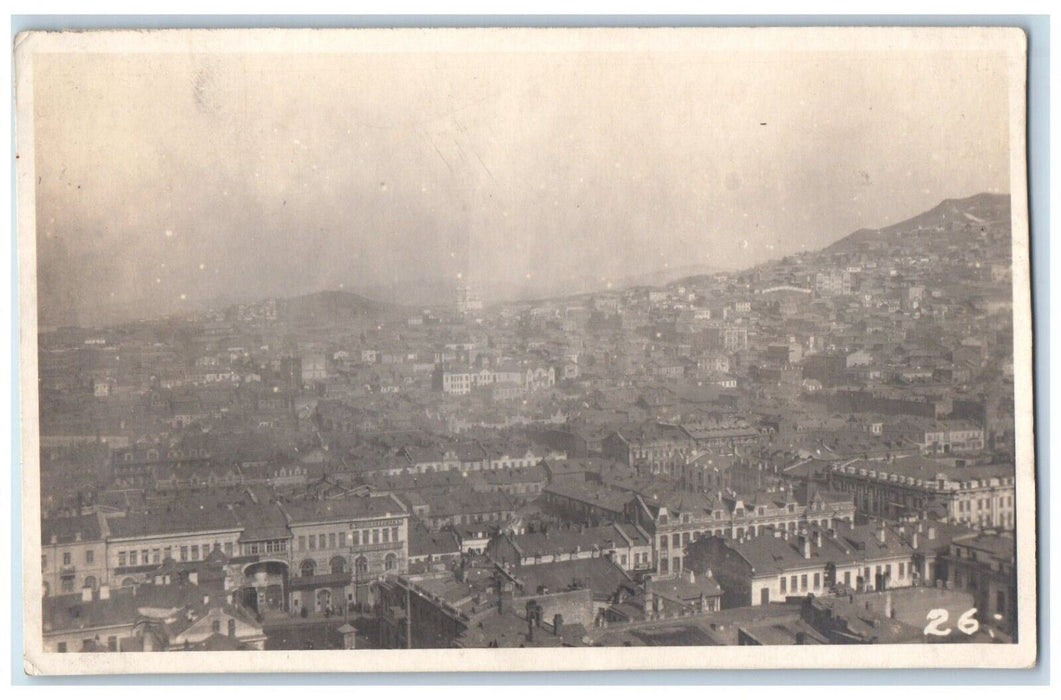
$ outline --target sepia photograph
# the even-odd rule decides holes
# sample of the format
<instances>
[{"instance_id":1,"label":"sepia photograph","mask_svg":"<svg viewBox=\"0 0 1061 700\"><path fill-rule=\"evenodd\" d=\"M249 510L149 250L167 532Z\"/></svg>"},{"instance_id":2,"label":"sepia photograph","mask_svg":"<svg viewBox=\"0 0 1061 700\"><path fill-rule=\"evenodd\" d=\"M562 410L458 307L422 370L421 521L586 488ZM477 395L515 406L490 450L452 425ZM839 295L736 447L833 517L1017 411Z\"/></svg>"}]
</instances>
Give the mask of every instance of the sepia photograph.
<instances>
[{"instance_id":1,"label":"sepia photograph","mask_svg":"<svg viewBox=\"0 0 1061 700\"><path fill-rule=\"evenodd\" d=\"M1029 667L1037 657L1034 420L1025 111L1026 34L1014 28L540 28L28 32L15 39L25 668L30 675L176 672Z\"/></svg>"}]
</instances>

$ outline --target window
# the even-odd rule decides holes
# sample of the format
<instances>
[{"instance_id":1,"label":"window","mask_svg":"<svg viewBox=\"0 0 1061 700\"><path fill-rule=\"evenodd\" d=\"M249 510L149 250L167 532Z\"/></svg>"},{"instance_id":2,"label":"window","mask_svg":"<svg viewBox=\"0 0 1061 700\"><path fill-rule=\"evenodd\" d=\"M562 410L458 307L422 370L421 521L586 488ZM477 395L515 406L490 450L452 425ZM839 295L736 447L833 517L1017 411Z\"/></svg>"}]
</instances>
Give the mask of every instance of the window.
<instances>
[{"instance_id":1,"label":"window","mask_svg":"<svg viewBox=\"0 0 1061 700\"><path fill-rule=\"evenodd\" d=\"M819 589L821 586L821 574L816 572L813 576L813 586L815 590Z\"/></svg>"},{"instance_id":2,"label":"window","mask_svg":"<svg viewBox=\"0 0 1061 700\"><path fill-rule=\"evenodd\" d=\"M377 528L372 531L372 544L380 544L380 532Z\"/></svg>"},{"instance_id":3,"label":"window","mask_svg":"<svg viewBox=\"0 0 1061 700\"><path fill-rule=\"evenodd\" d=\"M382 543L388 543L390 539L390 530L385 528L382 531Z\"/></svg>"},{"instance_id":4,"label":"window","mask_svg":"<svg viewBox=\"0 0 1061 700\"><path fill-rule=\"evenodd\" d=\"M188 560L188 546L180 546L180 561L184 562Z\"/></svg>"},{"instance_id":5,"label":"window","mask_svg":"<svg viewBox=\"0 0 1061 700\"><path fill-rule=\"evenodd\" d=\"M199 559L199 545L191 545L191 561L195 561Z\"/></svg>"},{"instance_id":6,"label":"window","mask_svg":"<svg viewBox=\"0 0 1061 700\"><path fill-rule=\"evenodd\" d=\"M233 542L226 542L224 546L225 556L231 557L233 553Z\"/></svg>"},{"instance_id":7,"label":"window","mask_svg":"<svg viewBox=\"0 0 1061 700\"><path fill-rule=\"evenodd\" d=\"M229 618L227 625L228 636L231 638L236 638L236 622L234 618Z\"/></svg>"},{"instance_id":8,"label":"window","mask_svg":"<svg viewBox=\"0 0 1061 700\"><path fill-rule=\"evenodd\" d=\"M67 593L73 592L73 584L74 582L72 577L64 577L61 582L61 588L62 592Z\"/></svg>"},{"instance_id":9,"label":"window","mask_svg":"<svg viewBox=\"0 0 1061 700\"><path fill-rule=\"evenodd\" d=\"M306 536L299 536L298 541L298 549L303 552L306 548Z\"/></svg>"},{"instance_id":10,"label":"window","mask_svg":"<svg viewBox=\"0 0 1061 700\"><path fill-rule=\"evenodd\" d=\"M157 548L152 550L152 564L159 564L161 556L161 550Z\"/></svg>"},{"instance_id":11,"label":"window","mask_svg":"<svg viewBox=\"0 0 1061 700\"><path fill-rule=\"evenodd\" d=\"M798 592L798 578L795 574L790 577L790 586L791 592L795 593Z\"/></svg>"},{"instance_id":12,"label":"window","mask_svg":"<svg viewBox=\"0 0 1061 700\"><path fill-rule=\"evenodd\" d=\"M355 571L358 575L362 575L367 574L368 570L368 563L366 558L362 556L357 559L355 563Z\"/></svg>"},{"instance_id":13,"label":"window","mask_svg":"<svg viewBox=\"0 0 1061 700\"><path fill-rule=\"evenodd\" d=\"M851 572L849 571L845 571L844 574L844 585L850 587L851 583Z\"/></svg>"},{"instance_id":14,"label":"window","mask_svg":"<svg viewBox=\"0 0 1061 700\"><path fill-rule=\"evenodd\" d=\"M315 572L316 565L315 561L311 559L308 559L303 561L300 567L300 573L302 577L312 577Z\"/></svg>"},{"instance_id":15,"label":"window","mask_svg":"<svg viewBox=\"0 0 1061 700\"><path fill-rule=\"evenodd\" d=\"M68 567L71 563L72 557L70 552L63 552L63 565Z\"/></svg>"},{"instance_id":16,"label":"window","mask_svg":"<svg viewBox=\"0 0 1061 700\"><path fill-rule=\"evenodd\" d=\"M85 550L85 562L88 564L94 564L94 550Z\"/></svg>"},{"instance_id":17,"label":"window","mask_svg":"<svg viewBox=\"0 0 1061 700\"><path fill-rule=\"evenodd\" d=\"M141 551L142 558L141 560L144 565L149 564L149 552L148 548Z\"/></svg>"},{"instance_id":18,"label":"window","mask_svg":"<svg viewBox=\"0 0 1061 700\"><path fill-rule=\"evenodd\" d=\"M906 566L904 562L900 562L898 566L899 578L901 579L906 577Z\"/></svg>"},{"instance_id":19,"label":"window","mask_svg":"<svg viewBox=\"0 0 1061 700\"><path fill-rule=\"evenodd\" d=\"M133 550L129 552L129 566L137 566L138 556L137 551Z\"/></svg>"},{"instance_id":20,"label":"window","mask_svg":"<svg viewBox=\"0 0 1061 700\"><path fill-rule=\"evenodd\" d=\"M780 579L780 591L783 595L787 593L787 579L783 575Z\"/></svg>"},{"instance_id":21,"label":"window","mask_svg":"<svg viewBox=\"0 0 1061 700\"><path fill-rule=\"evenodd\" d=\"M316 534L310 534L309 537L309 549L312 550L316 549L316 540L317 542Z\"/></svg>"},{"instance_id":22,"label":"window","mask_svg":"<svg viewBox=\"0 0 1061 700\"><path fill-rule=\"evenodd\" d=\"M334 532L328 534L328 546L332 549L336 548L336 535Z\"/></svg>"},{"instance_id":23,"label":"window","mask_svg":"<svg viewBox=\"0 0 1061 700\"><path fill-rule=\"evenodd\" d=\"M172 558L172 547L168 546L163 549L163 560L167 560Z\"/></svg>"},{"instance_id":24,"label":"window","mask_svg":"<svg viewBox=\"0 0 1061 700\"><path fill-rule=\"evenodd\" d=\"M215 619L212 623L212 630L214 634L220 634L221 630L221 621Z\"/></svg>"},{"instance_id":25,"label":"window","mask_svg":"<svg viewBox=\"0 0 1061 700\"><path fill-rule=\"evenodd\" d=\"M338 533L338 546L341 548L346 546L346 539L347 533L344 531Z\"/></svg>"},{"instance_id":26,"label":"window","mask_svg":"<svg viewBox=\"0 0 1061 700\"><path fill-rule=\"evenodd\" d=\"M397 542L399 539L399 529L398 527L394 527L391 529L392 541Z\"/></svg>"},{"instance_id":27,"label":"window","mask_svg":"<svg viewBox=\"0 0 1061 700\"><path fill-rule=\"evenodd\" d=\"M388 571L394 571L397 567L397 555L391 553L386 556L385 561L385 569Z\"/></svg>"}]
</instances>

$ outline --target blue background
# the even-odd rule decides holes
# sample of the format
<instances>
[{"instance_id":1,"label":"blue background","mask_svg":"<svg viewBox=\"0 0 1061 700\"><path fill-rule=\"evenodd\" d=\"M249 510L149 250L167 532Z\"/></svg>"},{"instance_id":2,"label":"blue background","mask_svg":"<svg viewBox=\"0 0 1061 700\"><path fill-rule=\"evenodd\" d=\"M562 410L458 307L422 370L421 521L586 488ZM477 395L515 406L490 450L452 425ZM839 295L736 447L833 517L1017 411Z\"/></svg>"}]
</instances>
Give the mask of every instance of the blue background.
<instances>
[{"instance_id":1,"label":"blue background","mask_svg":"<svg viewBox=\"0 0 1061 700\"><path fill-rule=\"evenodd\" d=\"M967 670L667 671L531 673L365 674L202 674L36 678L25 675L22 662L22 542L20 490L20 431L12 425L11 601L12 619L12 683L18 685L110 685L177 684L200 685L323 685L332 684L457 685L528 684L535 685L590 684L653 685L659 684L754 685L795 684L832 685L1037 685L1049 683L1049 593L1048 580L1050 527L1047 505L1049 490L1049 178L1049 56L1050 30L1049 16L829 15L799 16L754 15L702 16L679 15L575 16L481 16L425 15L414 16L266 15L231 16L219 15L93 15L13 15L11 36L26 30L264 27L355 27L564 26L568 27L753 26L1018 26L1028 35L1028 160L1031 232L1037 473L1039 665L1032 670ZM12 337L12 377L11 416L19 416L17 235L11 235ZM11 232L16 231L14 158L11 159L12 185ZM14 122L12 118L12 155L14 151Z\"/></svg>"}]
</instances>

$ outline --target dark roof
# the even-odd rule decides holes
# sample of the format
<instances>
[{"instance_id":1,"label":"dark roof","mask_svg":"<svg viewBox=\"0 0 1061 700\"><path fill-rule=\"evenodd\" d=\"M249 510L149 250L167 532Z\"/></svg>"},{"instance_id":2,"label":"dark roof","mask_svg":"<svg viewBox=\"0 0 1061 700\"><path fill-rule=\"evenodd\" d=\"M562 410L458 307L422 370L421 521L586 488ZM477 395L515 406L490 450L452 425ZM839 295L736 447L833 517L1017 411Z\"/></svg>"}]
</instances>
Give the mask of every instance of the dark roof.
<instances>
[{"instance_id":1,"label":"dark roof","mask_svg":"<svg viewBox=\"0 0 1061 700\"><path fill-rule=\"evenodd\" d=\"M171 503L145 512L130 513L123 517L110 517L107 522L112 538L125 538L188 532L200 532L222 530L239 530L241 526L233 510L216 505L184 505Z\"/></svg>"},{"instance_id":2,"label":"dark roof","mask_svg":"<svg viewBox=\"0 0 1061 700\"><path fill-rule=\"evenodd\" d=\"M77 541L79 534L81 541L102 539L99 515L94 514L66 517L42 518L41 525L42 544L50 544L54 536L57 544L64 544Z\"/></svg>"},{"instance_id":3,"label":"dark roof","mask_svg":"<svg viewBox=\"0 0 1061 700\"><path fill-rule=\"evenodd\" d=\"M384 517L401 517L406 515L405 508L395 499L389 496L365 496L338 500L310 501L295 501L283 505L291 524L309 523Z\"/></svg>"},{"instance_id":4,"label":"dark roof","mask_svg":"<svg viewBox=\"0 0 1061 700\"><path fill-rule=\"evenodd\" d=\"M534 595L541 585L553 592L557 592L577 588L589 588L595 598L607 598L614 594L622 585L631 582L629 575L606 558L596 557L591 558L515 567L508 572L522 583L524 588L524 595Z\"/></svg>"}]
</instances>

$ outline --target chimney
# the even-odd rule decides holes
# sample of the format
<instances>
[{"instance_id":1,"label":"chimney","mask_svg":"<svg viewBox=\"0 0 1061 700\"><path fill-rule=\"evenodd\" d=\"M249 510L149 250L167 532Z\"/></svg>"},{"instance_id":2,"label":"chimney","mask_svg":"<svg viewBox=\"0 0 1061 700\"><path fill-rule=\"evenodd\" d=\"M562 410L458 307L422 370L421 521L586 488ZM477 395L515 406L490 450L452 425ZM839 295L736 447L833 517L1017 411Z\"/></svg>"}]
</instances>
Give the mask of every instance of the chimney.
<instances>
[{"instance_id":1,"label":"chimney","mask_svg":"<svg viewBox=\"0 0 1061 700\"><path fill-rule=\"evenodd\" d=\"M209 605L210 601L210 596L208 595L204 595L203 598L203 602L204 606L205 606Z\"/></svg>"},{"instance_id":2,"label":"chimney","mask_svg":"<svg viewBox=\"0 0 1061 700\"><path fill-rule=\"evenodd\" d=\"M877 535L878 535L878 540L879 544L884 545L886 542L886 531L885 527L882 523L879 527Z\"/></svg>"},{"instance_id":3,"label":"chimney","mask_svg":"<svg viewBox=\"0 0 1061 700\"><path fill-rule=\"evenodd\" d=\"M93 599L93 591L91 587L85 586L81 591L81 598L82 602L91 602Z\"/></svg>"},{"instance_id":4,"label":"chimney","mask_svg":"<svg viewBox=\"0 0 1061 700\"><path fill-rule=\"evenodd\" d=\"M106 600L110 598L110 587L106 584L102 584L99 589L99 600Z\"/></svg>"},{"instance_id":5,"label":"chimney","mask_svg":"<svg viewBox=\"0 0 1061 700\"><path fill-rule=\"evenodd\" d=\"M713 578L713 574L712 569L708 568L705 572L705 578L709 579Z\"/></svg>"},{"instance_id":6,"label":"chimney","mask_svg":"<svg viewBox=\"0 0 1061 700\"><path fill-rule=\"evenodd\" d=\"M913 532L911 539L911 547L915 550L919 548L919 536L918 532Z\"/></svg>"},{"instance_id":7,"label":"chimney","mask_svg":"<svg viewBox=\"0 0 1061 700\"><path fill-rule=\"evenodd\" d=\"M805 536L800 536L800 542L801 552L804 559L811 559L811 543L810 539Z\"/></svg>"},{"instance_id":8,"label":"chimney","mask_svg":"<svg viewBox=\"0 0 1061 700\"><path fill-rule=\"evenodd\" d=\"M821 550L823 540L821 529L815 531L815 546Z\"/></svg>"},{"instance_id":9,"label":"chimney","mask_svg":"<svg viewBox=\"0 0 1061 700\"><path fill-rule=\"evenodd\" d=\"M687 569L690 584L695 584L696 582L696 577L695 572L691 569Z\"/></svg>"},{"instance_id":10,"label":"chimney","mask_svg":"<svg viewBox=\"0 0 1061 700\"><path fill-rule=\"evenodd\" d=\"M75 541L78 542L82 541L82 533L79 531L75 533Z\"/></svg>"},{"instance_id":11,"label":"chimney","mask_svg":"<svg viewBox=\"0 0 1061 700\"><path fill-rule=\"evenodd\" d=\"M930 526L928 529L928 539L931 540L935 540L936 536L936 530L934 526Z\"/></svg>"},{"instance_id":12,"label":"chimney","mask_svg":"<svg viewBox=\"0 0 1061 700\"><path fill-rule=\"evenodd\" d=\"M194 570L189 572L188 573L188 582L194 585L198 585L198 572Z\"/></svg>"},{"instance_id":13,"label":"chimney","mask_svg":"<svg viewBox=\"0 0 1061 700\"><path fill-rule=\"evenodd\" d=\"M57 535L53 534L50 538L50 544L54 545L57 544Z\"/></svg>"}]
</instances>

